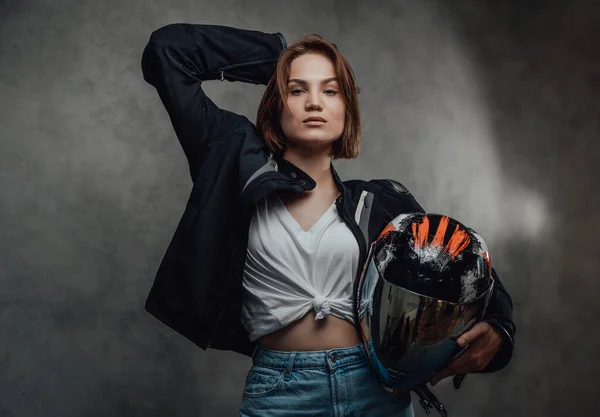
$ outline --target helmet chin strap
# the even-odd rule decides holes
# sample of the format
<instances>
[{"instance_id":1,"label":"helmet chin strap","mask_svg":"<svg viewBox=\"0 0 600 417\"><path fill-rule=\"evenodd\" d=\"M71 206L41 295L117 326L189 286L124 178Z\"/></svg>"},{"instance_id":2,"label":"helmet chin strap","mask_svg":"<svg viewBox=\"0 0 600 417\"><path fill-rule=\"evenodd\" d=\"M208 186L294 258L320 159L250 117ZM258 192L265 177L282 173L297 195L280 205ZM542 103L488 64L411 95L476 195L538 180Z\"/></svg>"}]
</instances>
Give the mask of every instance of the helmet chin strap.
<instances>
[{"instance_id":1,"label":"helmet chin strap","mask_svg":"<svg viewBox=\"0 0 600 417\"><path fill-rule=\"evenodd\" d=\"M428 387L427 387L426 383L415 388L414 390L420 398L420 404L428 415L430 412L431 408L435 408L443 417L447 417L447 411L443 405ZM454 376L453 380L453 384L455 389L459 389L463 381L467 374L459 374Z\"/></svg>"},{"instance_id":2,"label":"helmet chin strap","mask_svg":"<svg viewBox=\"0 0 600 417\"><path fill-rule=\"evenodd\" d=\"M426 385L427 384L423 384L413 389L417 394L420 398L420 403L424 410L425 410L426 414L430 413L431 408L435 408L443 417L447 417L447 411L443 405Z\"/></svg>"}]
</instances>

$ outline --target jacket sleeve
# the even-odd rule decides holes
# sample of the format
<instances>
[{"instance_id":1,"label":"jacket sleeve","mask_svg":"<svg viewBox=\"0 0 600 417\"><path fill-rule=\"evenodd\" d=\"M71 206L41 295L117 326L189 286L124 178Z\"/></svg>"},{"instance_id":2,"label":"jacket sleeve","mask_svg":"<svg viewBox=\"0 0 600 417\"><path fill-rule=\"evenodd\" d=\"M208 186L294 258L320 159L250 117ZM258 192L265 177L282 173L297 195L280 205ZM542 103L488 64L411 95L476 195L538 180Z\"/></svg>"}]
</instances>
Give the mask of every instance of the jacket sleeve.
<instances>
[{"instance_id":1,"label":"jacket sleeve","mask_svg":"<svg viewBox=\"0 0 600 417\"><path fill-rule=\"evenodd\" d=\"M492 272L495 281L494 288L489 304L482 321L487 322L494 326L501 334L504 342L501 349L488 365L488 366L478 373L486 373L498 371L506 366L512 357L514 346L514 337L516 333L516 327L513 318L513 304L512 299L500 279L495 269Z\"/></svg>"},{"instance_id":2,"label":"jacket sleeve","mask_svg":"<svg viewBox=\"0 0 600 417\"><path fill-rule=\"evenodd\" d=\"M211 144L227 137L237 126L243 118L230 112L220 109L207 97L202 88L203 81L216 79L266 85L273 73L280 53L286 45L284 37L280 33L272 34L221 26L193 24L171 24L158 29L152 33L142 55L141 65L144 79L156 88L190 165L190 170L193 177L202 154Z\"/></svg>"},{"instance_id":3,"label":"jacket sleeve","mask_svg":"<svg viewBox=\"0 0 600 417\"><path fill-rule=\"evenodd\" d=\"M489 323L497 329L502 336L504 342L501 349L487 366L482 370L474 373L488 373L500 370L506 366L511 359L514 348L514 338L516 331L516 327L513 320L513 304L511 296L508 293L495 270L492 273L495 281L493 291L486 311L482 320ZM426 212L405 187L399 182L392 180L385 181L376 181L381 184L384 192L382 195L386 198L385 205L391 208L394 213L418 212Z\"/></svg>"}]
</instances>

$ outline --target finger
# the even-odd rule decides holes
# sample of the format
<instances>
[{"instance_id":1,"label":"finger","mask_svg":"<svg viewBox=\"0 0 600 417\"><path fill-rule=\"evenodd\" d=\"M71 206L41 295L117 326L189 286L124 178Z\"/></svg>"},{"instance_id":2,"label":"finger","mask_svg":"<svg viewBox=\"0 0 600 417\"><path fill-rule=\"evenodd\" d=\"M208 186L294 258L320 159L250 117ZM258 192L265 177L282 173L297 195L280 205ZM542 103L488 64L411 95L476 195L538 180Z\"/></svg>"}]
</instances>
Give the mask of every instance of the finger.
<instances>
[{"instance_id":1,"label":"finger","mask_svg":"<svg viewBox=\"0 0 600 417\"><path fill-rule=\"evenodd\" d=\"M478 339L447 365L432 377L431 382L432 386L441 380L447 377L458 374L466 374L474 371L478 369L477 355L481 348L481 339Z\"/></svg>"},{"instance_id":2,"label":"finger","mask_svg":"<svg viewBox=\"0 0 600 417\"><path fill-rule=\"evenodd\" d=\"M455 389L459 389L461 386L463 381L466 376L466 374L457 374L453 379L453 384Z\"/></svg>"},{"instance_id":3,"label":"finger","mask_svg":"<svg viewBox=\"0 0 600 417\"><path fill-rule=\"evenodd\" d=\"M439 381L443 379L453 375L453 374L452 370L447 367L445 367L437 372L430 380L430 383L432 386L436 385Z\"/></svg>"},{"instance_id":4,"label":"finger","mask_svg":"<svg viewBox=\"0 0 600 417\"><path fill-rule=\"evenodd\" d=\"M477 350L477 343L471 345L467 348L458 356L447 365L445 366L453 372L453 374L460 373L467 373L471 370L470 368L472 363L474 359L475 353Z\"/></svg>"},{"instance_id":5,"label":"finger","mask_svg":"<svg viewBox=\"0 0 600 417\"><path fill-rule=\"evenodd\" d=\"M456 342L462 347L469 345L482 336L489 330L491 326L485 322L479 322L473 326L473 328L459 336Z\"/></svg>"}]
</instances>

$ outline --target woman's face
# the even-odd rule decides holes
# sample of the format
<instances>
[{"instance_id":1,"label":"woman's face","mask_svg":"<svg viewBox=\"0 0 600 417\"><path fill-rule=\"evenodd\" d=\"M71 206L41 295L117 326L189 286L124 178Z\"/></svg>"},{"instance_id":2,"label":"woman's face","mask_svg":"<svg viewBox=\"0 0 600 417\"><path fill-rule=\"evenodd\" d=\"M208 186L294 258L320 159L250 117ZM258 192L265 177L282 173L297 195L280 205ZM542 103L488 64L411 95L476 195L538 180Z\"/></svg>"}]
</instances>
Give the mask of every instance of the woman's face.
<instances>
[{"instance_id":1,"label":"woman's face","mask_svg":"<svg viewBox=\"0 0 600 417\"><path fill-rule=\"evenodd\" d=\"M341 137L345 122L345 105L341 94L333 65L330 59L321 54L309 53L295 58L291 63L286 97L287 107L283 106L280 123L286 138L296 147L318 150L326 147L330 147L332 143Z\"/></svg>"}]
</instances>

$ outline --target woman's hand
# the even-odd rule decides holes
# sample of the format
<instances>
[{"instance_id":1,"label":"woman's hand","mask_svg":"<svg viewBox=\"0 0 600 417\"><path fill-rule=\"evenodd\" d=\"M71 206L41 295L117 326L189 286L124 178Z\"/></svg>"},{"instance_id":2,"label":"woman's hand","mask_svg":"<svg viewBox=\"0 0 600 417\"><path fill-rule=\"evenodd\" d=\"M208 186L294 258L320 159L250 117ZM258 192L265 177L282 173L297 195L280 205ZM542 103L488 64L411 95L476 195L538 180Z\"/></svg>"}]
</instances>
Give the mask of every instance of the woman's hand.
<instances>
[{"instance_id":1,"label":"woman's hand","mask_svg":"<svg viewBox=\"0 0 600 417\"><path fill-rule=\"evenodd\" d=\"M441 380L447 377L458 374L465 374L484 369L500 350L503 344L503 340L500 332L487 322L479 322L473 328L459 336L457 342L459 346L463 347L468 346L462 353L445 367L440 370L432 377L431 382L432 386Z\"/></svg>"}]
</instances>

